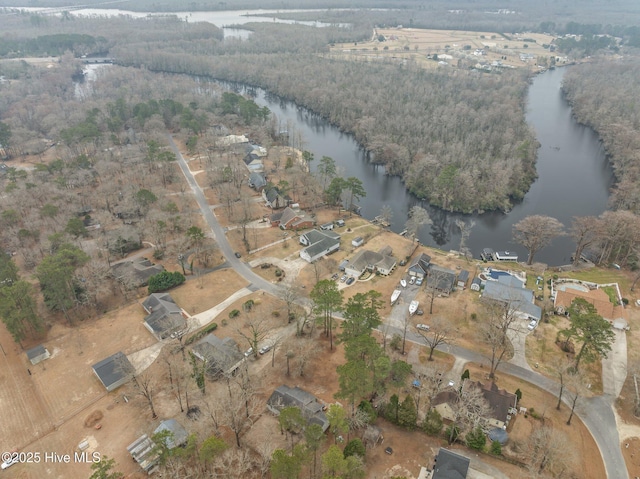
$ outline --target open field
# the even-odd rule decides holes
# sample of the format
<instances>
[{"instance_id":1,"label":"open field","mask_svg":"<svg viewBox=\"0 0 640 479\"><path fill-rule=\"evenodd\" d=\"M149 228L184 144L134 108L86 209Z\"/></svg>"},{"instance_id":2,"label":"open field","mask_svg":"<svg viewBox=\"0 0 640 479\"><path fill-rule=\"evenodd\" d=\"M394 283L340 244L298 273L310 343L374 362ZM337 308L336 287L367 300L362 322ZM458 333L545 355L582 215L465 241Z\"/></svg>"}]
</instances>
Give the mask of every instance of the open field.
<instances>
[{"instance_id":1,"label":"open field","mask_svg":"<svg viewBox=\"0 0 640 479\"><path fill-rule=\"evenodd\" d=\"M514 34L498 34L494 32L477 32L446 30L433 30L397 27L399 28L376 29L371 41L354 44L338 44L331 48L331 55L342 58L358 60L394 62L412 61L423 67L434 68L438 66L438 60L453 66L458 65L458 61L466 62L465 67L481 62L491 63L499 60L503 66L520 68L524 67L535 69L537 57L548 57L552 54L542 45L548 45L554 40L552 36L532 33ZM487 55L473 55L477 49L485 50ZM533 58L521 59L522 54L531 55ZM433 54L439 57L434 59Z\"/></svg>"}]
</instances>

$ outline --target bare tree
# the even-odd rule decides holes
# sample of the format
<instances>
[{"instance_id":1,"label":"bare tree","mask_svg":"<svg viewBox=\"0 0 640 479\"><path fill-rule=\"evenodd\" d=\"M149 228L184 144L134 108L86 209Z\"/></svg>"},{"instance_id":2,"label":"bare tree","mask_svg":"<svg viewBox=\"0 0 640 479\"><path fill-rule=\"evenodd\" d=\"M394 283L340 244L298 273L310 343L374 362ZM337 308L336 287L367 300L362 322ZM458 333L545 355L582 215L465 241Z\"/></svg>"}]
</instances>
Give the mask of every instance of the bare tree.
<instances>
[{"instance_id":1,"label":"bare tree","mask_svg":"<svg viewBox=\"0 0 640 479\"><path fill-rule=\"evenodd\" d=\"M414 370L417 378L420 383L418 394L416 397L416 406L419 410L419 405L422 394L425 394L429 401L429 408L431 407L433 399L447 386L443 379L448 367L431 361L431 363L415 365Z\"/></svg>"},{"instance_id":2,"label":"bare tree","mask_svg":"<svg viewBox=\"0 0 640 479\"><path fill-rule=\"evenodd\" d=\"M516 322L518 319L516 307L517 302L506 302L491 300L483 300L485 315L484 313L480 331L481 339L490 347L490 369L489 378L494 378L496 370L504 358L513 355L513 346L507 335L512 331L518 332L519 329Z\"/></svg>"},{"instance_id":3,"label":"bare tree","mask_svg":"<svg viewBox=\"0 0 640 479\"><path fill-rule=\"evenodd\" d=\"M452 335L453 329L449 321L441 317L435 317L431 322L429 330L425 331L416 328L416 331L421 337L429 349L429 355L428 360L433 361L433 352L440 345L453 343L455 339Z\"/></svg>"},{"instance_id":4,"label":"bare tree","mask_svg":"<svg viewBox=\"0 0 640 479\"><path fill-rule=\"evenodd\" d=\"M555 238L564 234L564 227L557 219L543 215L532 215L524 218L513 226L513 234L515 241L527 248L528 252L527 264L531 266L535 255L538 251L546 246Z\"/></svg>"},{"instance_id":5,"label":"bare tree","mask_svg":"<svg viewBox=\"0 0 640 479\"><path fill-rule=\"evenodd\" d=\"M405 225L407 231L407 235L411 237L413 243L415 240L418 232L420 228L424 225L433 223L427 210L420 206L416 205L411 208L408 215L408 219Z\"/></svg>"},{"instance_id":6,"label":"bare tree","mask_svg":"<svg viewBox=\"0 0 640 479\"><path fill-rule=\"evenodd\" d=\"M251 313L247 313L247 319L242 329L238 328L236 330L240 335L240 336L246 340L249 347L253 349L254 357L258 358L258 351L260 342L264 340L272 329L270 318L264 315L255 315Z\"/></svg>"},{"instance_id":7,"label":"bare tree","mask_svg":"<svg viewBox=\"0 0 640 479\"><path fill-rule=\"evenodd\" d=\"M548 472L553 477L565 477L565 474L574 469L575 463L575 455L573 451L564 446L568 443L568 439L564 433L546 425L543 425L534 429L528 437L524 447L524 451L527 457L527 468L533 477L537 477L546 476Z\"/></svg>"},{"instance_id":8,"label":"bare tree","mask_svg":"<svg viewBox=\"0 0 640 479\"><path fill-rule=\"evenodd\" d=\"M482 424L489 415L491 410L481 390L470 380L464 380L460 388L456 390L456 396L451 405L452 421L448 440L451 445L455 440L457 433L462 433L473 429Z\"/></svg>"},{"instance_id":9,"label":"bare tree","mask_svg":"<svg viewBox=\"0 0 640 479\"><path fill-rule=\"evenodd\" d=\"M573 258L573 265L575 266L579 264L584 250L589 246L596 241L597 237L596 233L597 229L598 218L590 216L585 217L574 217L571 225L569 233L571 237L576 243L576 249Z\"/></svg>"},{"instance_id":10,"label":"bare tree","mask_svg":"<svg viewBox=\"0 0 640 479\"><path fill-rule=\"evenodd\" d=\"M149 371L143 371L142 373L138 374L133 373L132 380L136 393L145 398L151 411L153 420L158 417L154 407L153 397L155 397L156 389L156 382Z\"/></svg>"},{"instance_id":11,"label":"bare tree","mask_svg":"<svg viewBox=\"0 0 640 479\"><path fill-rule=\"evenodd\" d=\"M475 220L471 219L467 224L463 219L458 218L454 220L456 225L460 231L460 242L459 251L467 258L471 258L472 256L470 251L466 243L470 235L471 231L475 225Z\"/></svg>"},{"instance_id":12,"label":"bare tree","mask_svg":"<svg viewBox=\"0 0 640 479\"><path fill-rule=\"evenodd\" d=\"M584 374L580 371L576 371L575 373L568 376L568 380L565 388L566 394L568 397L568 402L570 406L570 414L566 423L568 425L570 425L576 408L579 404L580 400L584 397L587 391L587 387L585 384L585 379Z\"/></svg>"},{"instance_id":13,"label":"bare tree","mask_svg":"<svg viewBox=\"0 0 640 479\"><path fill-rule=\"evenodd\" d=\"M558 394L558 401L556 407L557 410L560 410L562 399L568 376L572 373L573 365L573 361L563 358L563 360L559 362L554 363L554 370L560 382L560 386Z\"/></svg>"}]
</instances>

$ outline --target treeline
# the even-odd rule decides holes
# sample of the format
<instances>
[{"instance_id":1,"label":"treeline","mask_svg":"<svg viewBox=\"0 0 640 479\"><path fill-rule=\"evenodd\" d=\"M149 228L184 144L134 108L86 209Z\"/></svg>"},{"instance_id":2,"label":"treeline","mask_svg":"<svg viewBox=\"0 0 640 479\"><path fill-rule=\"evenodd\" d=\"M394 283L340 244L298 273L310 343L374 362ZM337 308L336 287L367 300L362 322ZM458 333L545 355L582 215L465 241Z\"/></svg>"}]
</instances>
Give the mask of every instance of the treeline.
<instances>
[{"instance_id":1,"label":"treeline","mask_svg":"<svg viewBox=\"0 0 640 479\"><path fill-rule=\"evenodd\" d=\"M640 212L640 143L638 128L640 124L640 104L632 100L640 89L640 66L636 61L618 62L619 63L606 62L586 64L575 66L565 73L563 90L578 121L592 127L601 138L614 169L614 173L618 182L612 193L611 206L615 209L627 209L636 213Z\"/></svg>"},{"instance_id":2,"label":"treeline","mask_svg":"<svg viewBox=\"0 0 640 479\"><path fill-rule=\"evenodd\" d=\"M444 209L467 212L479 210L510 209L512 202L523 197L535 175L534 167L536 143L523 115L528 74L516 71L494 76L487 76L459 70L454 73L438 70L427 71L411 65L402 66L374 63L341 62L312 55L261 55L225 56L214 58L138 48L118 49L118 60L127 65L145 65L147 69L202 75L259 86L311 109L346 131L354 134L358 142L373 153L374 161L385 164L389 173L403 176L409 189L417 195Z\"/></svg>"},{"instance_id":3,"label":"treeline","mask_svg":"<svg viewBox=\"0 0 640 479\"><path fill-rule=\"evenodd\" d=\"M15 40L4 38L0 38L0 56L6 57L27 56L48 56L61 55L67 51L80 52L84 53L94 51L98 44L106 45L106 39L102 37L96 38L90 35L82 34L57 34L40 36L32 39Z\"/></svg>"}]
</instances>

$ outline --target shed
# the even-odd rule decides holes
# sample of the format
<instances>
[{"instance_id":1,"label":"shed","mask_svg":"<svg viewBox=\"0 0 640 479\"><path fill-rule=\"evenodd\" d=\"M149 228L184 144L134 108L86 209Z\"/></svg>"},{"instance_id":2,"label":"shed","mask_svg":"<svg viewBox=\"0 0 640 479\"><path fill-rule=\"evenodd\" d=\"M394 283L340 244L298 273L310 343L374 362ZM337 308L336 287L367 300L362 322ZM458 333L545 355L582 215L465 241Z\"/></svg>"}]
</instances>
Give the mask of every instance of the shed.
<instances>
[{"instance_id":1,"label":"shed","mask_svg":"<svg viewBox=\"0 0 640 479\"><path fill-rule=\"evenodd\" d=\"M335 223L337 227L344 227L345 225L345 221L341 219L338 219Z\"/></svg>"},{"instance_id":2,"label":"shed","mask_svg":"<svg viewBox=\"0 0 640 479\"><path fill-rule=\"evenodd\" d=\"M333 230L334 226L333 222L328 222L330 223L326 223L320 226L321 230Z\"/></svg>"},{"instance_id":3,"label":"shed","mask_svg":"<svg viewBox=\"0 0 640 479\"><path fill-rule=\"evenodd\" d=\"M364 238L360 237L357 237L352 240L352 246L357 247L358 247L364 244Z\"/></svg>"},{"instance_id":4,"label":"shed","mask_svg":"<svg viewBox=\"0 0 640 479\"><path fill-rule=\"evenodd\" d=\"M109 392L114 390L129 380L134 369L128 358L121 352L119 352L93 365L92 368L94 372L103 385Z\"/></svg>"},{"instance_id":5,"label":"shed","mask_svg":"<svg viewBox=\"0 0 640 479\"><path fill-rule=\"evenodd\" d=\"M470 273L466 270L462 270L458 275L457 282L457 287L461 289L465 289L466 288L466 284L469 278Z\"/></svg>"},{"instance_id":6,"label":"shed","mask_svg":"<svg viewBox=\"0 0 640 479\"><path fill-rule=\"evenodd\" d=\"M32 365L38 364L40 362L49 358L50 354L46 348L42 345L40 345L26 351L27 356Z\"/></svg>"},{"instance_id":7,"label":"shed","mask_svg":"<svg viewBox=\"0 0 640 479\"><path fill-rule=\"evenodd\" d=\"M471 284L470 289L474 291L478 291L478 293L481 289L481 285L482 283L480 279L481 278L476 277L472 280Z\"/></svg>"},{"instance_id":8,"label":"shed","mask_svg":"<svg viewBox=\"0 0 640 479\"><path fill-rule=\"evenodd\" d=\"M154 431L154 435L164 431L169 431L172 435L167 441L167 446L172 449L183 445L187 443L188 438L188 434L186 430L179 422L174 419L168 419L162 421L158 427Z\"/></svg>"}]
</instances>

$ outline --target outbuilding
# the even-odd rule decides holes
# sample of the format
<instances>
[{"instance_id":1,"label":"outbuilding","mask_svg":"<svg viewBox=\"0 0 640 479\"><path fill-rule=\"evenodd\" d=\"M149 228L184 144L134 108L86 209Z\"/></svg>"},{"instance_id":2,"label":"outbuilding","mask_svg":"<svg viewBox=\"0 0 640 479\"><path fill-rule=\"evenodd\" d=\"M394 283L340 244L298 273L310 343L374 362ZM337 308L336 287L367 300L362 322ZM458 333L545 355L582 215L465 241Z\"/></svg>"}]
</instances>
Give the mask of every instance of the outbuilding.
<instances>
[{"instance_id":1,"label":"outbuilding","mask_svg":"<svg viewBox=\"0 0 640 479\"><path fill-rule=\"evenodd\" d=\"M469 278L469 271L465 270L463 270L458 274L457 281L457 287L460 289L465 289L466 287L467 282Z\"/></svg>"},{"instance_id":2,"label":"outbuilding","mask_svg":"<svg viewBox=\"0 0 640 479\"><path fill-rule=\"evenodd\" d=\"M48 350L42 345L40 345L26 351L27 356L32 365L38 364L40 362L49 358L50 354Z\"/></svg>"},{"instance_id":3,"label":"outbuilding","mask_svg":"<svg viewBox=\"0 0 640 479\"><path fill-rule=\"evenodd\" d=\"M93 365L92 368L95 374L106 389L110 392L114 390L125 383L130 379L134 369L126 356L121 352L119 352Z\"/></svg>"},{"instance_id":4,"label":"outbuilding","mask_svg":"<svg viewBox=\"0 0 640 479\"><path fill-rule=\"evenodd\" d=\"M358 247L363 245L364 243L364 238L360 237L356 237L351 242L353 247Z\"/></svg>"}]
</instances>

